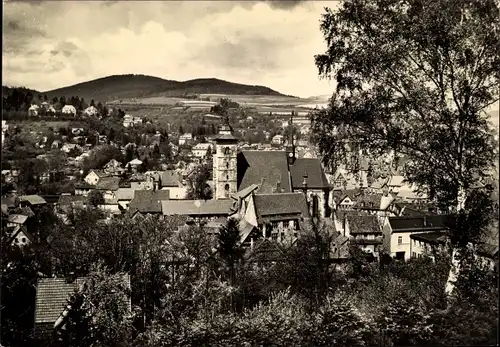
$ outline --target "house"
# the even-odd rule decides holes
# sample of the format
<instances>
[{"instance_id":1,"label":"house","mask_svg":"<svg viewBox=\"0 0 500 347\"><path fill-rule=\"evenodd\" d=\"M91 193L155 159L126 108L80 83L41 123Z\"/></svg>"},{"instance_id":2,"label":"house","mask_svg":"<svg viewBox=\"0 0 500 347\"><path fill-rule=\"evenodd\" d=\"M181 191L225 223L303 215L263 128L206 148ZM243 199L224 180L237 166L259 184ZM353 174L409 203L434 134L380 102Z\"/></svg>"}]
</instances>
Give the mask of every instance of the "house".
<instances>
[{"instance_id":1,"label":"house","mask_svg":"<svg viewBox=\"0 0 500 347\"><path fill-rule=\"evenodd\" d=\"M274 136L271 141L272 141L273 144L278 145L283 145L284 143L284 139L283 135L278 134Z\"/></svg>"},{"instance_id":2,"label":"house","mask_svg":"<svg viewBox=\"0 0 500 347\"><path fill-rule=\"evenodd\" d=\"M76 108L72 105L65 105L62 109L62 111L61 112L66 115L70 115L75 116L77 113Z\"/></svg>"},{"instance_id":3,"label":"house","mask_svg":"<svg viewBox=\"0 0 500 347\"><path fill-rule=\"evenodd\" d=\"M69 278L42 278L38 280L36 291L35 308L35 322L34 331L36 339L49 339L54 336L55 330L60 329L64 327L64 320L71 308L68 303L71 297L77 290L81 290L88 279L84 277L76 278L67 277ZM130 290L131 286L130 279L130 275L123 275L125 287ZM127 311L131 313L131 303L130 298L127 298Z\"/></svg>"},{"instance_id":4,"label":"house","mask_svg":"<svg viewBox=\"0 0 500 347\"><path fill-rule=\"evenodd\" d=\"M186 216L198 220L214 220L223 217L227 217L230 215L232 203L230 200L163 200L161 203L161 208L163 216L168 216L177 215Z\"/></svg>"},{"instance_id":5,"label":"house","mask_svg":"<svg viewBox=\"0 0 500 347\"><path fill-rule=\"evenodd\" d=\"M6 121L4 120L2 120L2 135L1 142L3 145L5 138L6 133L8 130L8 126Z\"/></svg>"},{"instance_id":6,"label":"house","mask_svg":"<svg viewBox=\"0 0 500 347\"><path fill-rule=\"evenodd\" d=\"M28 216L27 215L19 214L10 214L7 219L7 227L12 227L12 228L24 226L27 220L28 220Z\"/></svg>"},{"instance_id":7,"label":"house","mask_svg":"<svg viewBox=\"0 0 500 347\"><path fill-rule=\"evenodd\" d=\"M81 147L76 144L69 143L65 143L62 147L61 150L66 153L72 152L70 151L77 149L81 149L79 148Z\"/></svg>"},{"instance_id":8,"label":"house","mask_svg":"<svg viewBox=\"0 0 500 347\"><path fill-rule=\"evenodd\" d=\"M99 114L99 112L96 107L92 106L90 106L84 110L83 113L84 115L89 116L95 116Z\"/></svg>"},{"instance_id":9,"label":"house","mask_svg":"<svg viewBox=\"0 0 500 347\"><path fill-rule=\"evenodd\" d=\"M57 209L59 214L67 215L68 214L76 208L83 208L86 204L87 200L86 196L82 195L76 195L62 194L64 195L60 195L57 205Z\"/></svg>"},{"instance_id":10,"label":"house","mask_svg":"<svg viewBox=\"0 0 500 347\"><path fill-rule=\"evenodd\" d=\"M38 195L25 195L19 197L19 206L22 207L34 207L44 205L47 203L43 198Z\"/></svg>"},{"instance_id":11,"label":"house","mask_svg":"<svg viewBox=\"0 0 500 347\"><path fill-rule=\"evenodd\" d=\"M185 199L187 192L187 186L183 185L179 176L174 170L166 170L162 172L160 179L161 190L169 189L170 193L170 199L173 200Z\"/></svg>"},{"instance_id":12,"label":"house","mask_svg":"<svg viewBox=\"0 0 500 347\"><path fill-rule=\"evenodd\" d=\"M186 145L191 143L193 139L193 137L191 133L186 133L179 136L179 145Z\"/></svg>"},{"instance_id":13,"label":"house","mask_svg":"<svg viewBox=\"0 0 500 347\"><path fill-rule=\"evenodd\" d=\"M51 148L54 149L61 149L62 145L61 141L57 140L54 140L51 145Z\"/></svg>"},{"instance_id":14,"label":"house","mask_svg":"<svg viewBox=\"0 0 500 347\"><path fill-rule=\"evenodd\" d=\"M206 157L210 150L211 152L212 148L212 144L208 143L199 143L193 147L192 150L193 155L197 158L202 159Z\"/></svg>"},{"instance_id":15,"label":"house","mask_svg":"<svg viewBox=\"0 0 500 347\"><path fill-rule=\"evenodd\" d=\"M39 110L39 106L34 104L30 106L28 110L28 115L31 116L38 116Z\"/></svg>"},{"instance_id":16,"label":"house","mask_svg":"<svg viewBox=\"0 0 500 347\"><path fill-rule=\"evenodd\" d=\"M402 201L412 203L426 203L428 200L428 195L424 192L418 191L417 187L414 185L402 185L398 190L396 197L399 201Z\"/></svg>"},{"instance_id":17,"label":"house","mask_svg":"<svg viewBox=\"0 0 500 347\"><path fill-rule=\"evenodd\" d=\"M368 192L375 193L381 193L387 190L388 192L388 189L389 177L378 177L378 178L373 180L373 181L369 186L367 190Z\"/></svg>"},{"instance_id":18,"label":"house","mask_svg":"<svg viewBox=\"0 0 500 347\"><path fill-rule=\"evenodd\" d=\"M433 231L429 232L410 234L410 256L413 258L419 258L424 256L428 256L433 258L444 250L446 246L449 246L449 236L447 231Z\"/></svg>"},{"instance_id":19,"label":"house","mask_svg":"<svg viewBox=\"0 0 500 347\"><path fill-rule=\"evenodd\" d=\"M382 247L383 237L382 229L376 215L354 215L346 215L344 221L344 236L349 237L351 244L354 244L364 251L372 254L377 258L379 257L379 253Z\"/></svg>"},{"instance_id":20,"label":"house","mask_svg":"<svg viewBox=\"0 0 500 347\"><path fill-rule=\"evenodd\" d=\"M131 189L136 190L153 190L158 188L158 185L155 185L155 183L154 179L152 175L140 174L135 174L131 176L129 180Z\"/></svg>"},{"instance_id":21,"label":"house","mask_svg":"<svg viewBox=\"0 0 500 347\"><path fill-rule=\"evenodd\" d=\"M352 210L356 202L356 197L362 193L359 189L351 189L349 190L345 190L341 191L337 190L334 190L332 196L332 205L334 210Z\"/></svg>"},{"instance_id":22,"label":"house","mask_svg":"<svg viewBox=\"0 0 500 347\"><path fill-rule=\"evenodd\" d=\"M129 209L129 205L130 203L133 199L135 194L135 190L131 188L119 187L115 193L115 196L120 209L127 210Z\"/></svg>"},{"instance_id":23,"label":"house","mask_svg":"<svg viewBox=\"0 0 500 347\"><path fill-rule=\"evenodd\" d=\"M109 174L102 170L91 169L87 175L85 176L84 180L87 184L94 185L95 185L102 179L110 176Z\"/></svg>"},{"instance_id":24,"label":"house","mask_svg":"<svg viewBox=\"0 0 500 347\"><path fill-rule=\"evenodd\" d=\"M411 256L411 235L419 233L441 231L447 231L449 223L450 215L423 215L425 216L409 217L387 217L383 227L383 232L384 236L383 241L383 247L384 251L399 260L408 260Z\"/></svg>"},{"instance_id":25,"label":"house","mask_svg":"<svg viewBox=\"0 0 500 347\"><path fill-rule=\"evenodd\" d=\"M130 201L129 206L129 212L131 216L135 216L138 212L143 215L151 214L155 214L159 215L162 214L162 202L169 199L169 190L136 190L134 194L134 198Z\"/></svg>"},{"instance_id":26,"label":"house","mask_svg":"<svg viewBox=\"0 0 500 347\"><path fill-rule=\"evenodd\" d=\"M111 159L104 167L103 169L105 173L110 174L121 174L124 170L121 166L122 164L115 159Z\"/></svg>"},{"instance_id":27,"label":"house","mask_svg":"<svg viewBox=\"0 0 500 347\"><path fill-rule=\"evenodd\" d=\"M18 225L14 227L7 227L7 233L9 234L9 238L7 240L7 244L16 245L17 245L22 248L22 247L27 246L34 242L35 242L35 240L32 234L28 232L25 226L21 225Z\"/></svg>"},{"instance_id":28,"label":"house","mask_svg":"<svg viewBox=\"0 0 500 347\"><path fill-rule=\"evenodd\" d=\"M95 186L95 188L103 193L103 196L105 200L110 200L115 198L115 192L119 189L120 177L116 177L112 176L113 177L105 177L101 178Z\"/></svg>"},{"instance_id":29,"label":"house","mask_svg":"<svg viewBox=\"0 0 500 347\"><path fill-rule=\"evenodd\" d=\"M131 169L133 172L137 172L138 168L144 163L142 161L136 158L127 163L126 167Z\"/></svg>"},{"instance_id":30,"label":"house","mask_svg":"<svg viewBox=\"0 0 500 347\"><path fill-rule=\"evenodd\" d=\"M75 195L80 196L88 196L91 190L95 189L95 184L90 184L85 181L80 183L75 184Z\"/></svg>"}]
</instances>

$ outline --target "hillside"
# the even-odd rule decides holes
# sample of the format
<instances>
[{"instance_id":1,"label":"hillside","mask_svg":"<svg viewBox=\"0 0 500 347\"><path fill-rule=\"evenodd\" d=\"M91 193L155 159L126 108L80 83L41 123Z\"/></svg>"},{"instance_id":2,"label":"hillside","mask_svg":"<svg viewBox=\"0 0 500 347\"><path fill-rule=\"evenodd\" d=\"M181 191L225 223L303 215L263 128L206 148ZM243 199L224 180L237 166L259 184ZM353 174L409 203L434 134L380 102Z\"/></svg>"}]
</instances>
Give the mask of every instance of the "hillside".
<instances>
[{"instance_id":1,"label":"hillside","mask_svg":"<svg viewBox=\"0 0 500 347\"><path fill-rule=\"evenodd\" d=\"M284 96L278 92L263 86L255 86L233 83L213 78L207 79L195 79L182 82L162 79L157 77L142 75L114 75L66 87L44 92L51 98L55 96L64 96L68 97L75 96L83 97L86 100L92 100L105 102L122 99L164 96L182 96L188 94L217 94L240 95L267 95Z\"/></svg>"}]
</instances>

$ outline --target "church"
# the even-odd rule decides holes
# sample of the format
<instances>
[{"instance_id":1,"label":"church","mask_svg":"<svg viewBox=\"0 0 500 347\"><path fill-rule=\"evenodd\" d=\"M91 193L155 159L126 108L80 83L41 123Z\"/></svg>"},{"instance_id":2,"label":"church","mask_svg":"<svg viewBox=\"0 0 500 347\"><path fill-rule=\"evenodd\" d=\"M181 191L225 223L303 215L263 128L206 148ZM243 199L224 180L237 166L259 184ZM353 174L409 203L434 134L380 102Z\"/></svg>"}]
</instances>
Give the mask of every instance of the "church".
<instances>
[{"instance_id":1,"label":"church","mask_svg":"<svg viewBox=\"0 0 500 347\"><path fill-rule=\"evenodd\" d=\"M313 158L296 158L294 145L282 151L238 150L238 142L229 124L223 124L220 129L219 134L214 139L213 167L214 199L219 200L229 199L233 201L232 208L232 216L239 219L243 235L243 242L252 231L258 229L265 238L278 238L282 236L284 227L299 230L302 222L312 217L321 218L330 217L330 208L328 204L331 188L319 159Z\"/></svg>"}]
</instances>

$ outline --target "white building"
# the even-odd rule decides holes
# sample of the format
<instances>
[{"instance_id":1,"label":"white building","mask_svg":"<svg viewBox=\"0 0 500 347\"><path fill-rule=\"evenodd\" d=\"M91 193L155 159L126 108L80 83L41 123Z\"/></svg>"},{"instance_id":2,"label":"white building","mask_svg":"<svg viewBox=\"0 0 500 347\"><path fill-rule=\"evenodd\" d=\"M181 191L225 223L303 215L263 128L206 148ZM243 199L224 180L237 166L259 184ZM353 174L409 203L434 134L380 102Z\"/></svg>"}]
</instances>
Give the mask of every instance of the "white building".
<instances>
[{"instance_id":1,"label":"white building","mask_svg":"<svg viewBox=\"0 0 500 347\"><path fill-rule=\"evenodd\" d=\"M77 112L75 107L72 105L65 105L62 109L61 113L62 112L64 114L71 115L75 116Z\"/></svg>"},{"instance_id":2,"label":"white building","mask_svg":"<svg viewBox=\"0 0 500 347\"><path fill-rule=\"evenodd\" d=\"M33 106L32 104L28 110L29 117L30 116L37 116L38 114L39 106L34 104Z\"/></svg>"},{"instance_id":3,"label":"white building","mask_svg":"<svg viewBox=\"0 0 500 347\"><path fill-rule=\"evenodd\" d=\"M193 140L193 137L191 133L186 133L181 135L180 134L179 141L179 145L182 145L187 144Z\"/></svg>"},{"instance_id":4,"label":"white building","mask_svg":"<svg viewBox=\"0 0 500 347\"><path fill-rule=\"evenodd\" d=\"M209 149L212 150L212 144L208 143L200 143L198 144L192 148L192 152L194 156L200 159L202 159L206 157Z\"/></svg>"},{"instance_id":5,"label":"white building","mask_svg":"<svg viewBox=\"0 0 500 347\"><path fill-rule=\"evenodd\" d=\"M283 135L277 134L279 135L275 135L272 139L272 143L275 144L282 145L284 143L284 139Z\"/></svg>"},{"instance_id":6,"label":"white building","mask_svg":"<svg viewBox=\"0 0 500 347\"><path fill-rule=\"evenodd\" d=\"M2 136L1 141L2 145L4 143L5 135L8 129L8 126L6 121L4 120L2 120Z\"/></svg>"},{"instance_id":7,"label":"white building","mask_svg":"<svg viewBox=\"0 0 500 347\"><path fill-rule=\"evenodd\" d=\"M99 113L96 107L92 106L90 106L84 110L83 113L88 116L95 116Z\"/></svg>"}]
</instances>

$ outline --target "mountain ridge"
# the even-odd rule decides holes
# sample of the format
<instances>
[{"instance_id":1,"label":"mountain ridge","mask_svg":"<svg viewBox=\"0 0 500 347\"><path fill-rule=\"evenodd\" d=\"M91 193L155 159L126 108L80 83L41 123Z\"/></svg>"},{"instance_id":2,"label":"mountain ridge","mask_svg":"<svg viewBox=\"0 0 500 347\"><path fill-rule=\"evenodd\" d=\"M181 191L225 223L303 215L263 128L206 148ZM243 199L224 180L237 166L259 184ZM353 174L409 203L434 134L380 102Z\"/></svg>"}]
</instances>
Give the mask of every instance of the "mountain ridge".
<instances>
[{"instance_id":1,"label":"mountain ridge","mask_svg":"<svg viewBox=\"0 0 500 347\"><path fill-rule=\"evenodd\" d=\"M283 96L287 96L268 87L259 85L249 85L236 83L214 78L200 78L183 81L169 80L158 77L140 74L125 74L121 75L112 75L51 90L39 92L41 94L46 95L50 98L63 96L66 97L77 96L82 97L86 100L92 100L106 102L123 99L153 97L161 96L174 97L181 97L186 95L199 94L255 95Z\"/></svg>"}]
</instances>

